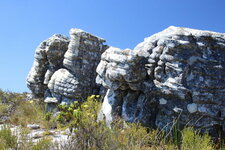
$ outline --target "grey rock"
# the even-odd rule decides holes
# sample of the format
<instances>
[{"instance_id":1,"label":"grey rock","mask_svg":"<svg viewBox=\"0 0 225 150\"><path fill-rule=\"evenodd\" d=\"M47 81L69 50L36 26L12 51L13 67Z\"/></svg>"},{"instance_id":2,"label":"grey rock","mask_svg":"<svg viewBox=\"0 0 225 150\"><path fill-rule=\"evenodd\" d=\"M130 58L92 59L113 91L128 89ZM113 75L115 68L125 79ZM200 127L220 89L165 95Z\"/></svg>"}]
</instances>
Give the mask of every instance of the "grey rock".
<instances>
[{"instance_id":1,"label":"grey rock","mask_svg":"<svg viewBox=\"0 0 225 150\"><path fill-rule=\"evenodd\" d=\"M31 129L39 129L41 127L37 124L28 124L27 127Z\"/></svg>"},{"instance_id":2,"label":"grey rock","mask_svg":"<svg viewBox=\"0 0 225 150\"><path fill-rule=\"evenodd\" d=\"M56 34L44 41L38 46L35 52L35 57L33 65L28 75L27 80L27 84L28 88L32 91L34 98L43 98L45 92L47 88L47 85L53 73L54 72L60 68L63 67L63 62L64 54L68 48L69 40L68 38L59 34Z\"/></svg>"},{"instance_id":3,"label":"grey rock","mask_svg":"<svg viewBox=\"0 0 225 150\"><path fill-rule=\"evenodd\" d=\"M141 81L146 77L147 73L143 65L141 65L141 58L136 55L138 54L129 49L123 50L117 48L111 47L110 47L102 54L101 61L96 70L98 74L98 76L96 80L97 83L101 84L107 88L113 89L115 90L119 89L124 90L129 88L133 90L139 89Z\"/></svg>"},{"instance_id":4,"label":"grey rock","mask_svg":"<svg viewBox=\"0 0 225 150\"><path fill-rule=\"evenodd\" d=\"M104 99L104 101L102 105L102 108L99 114L98 119L99 120L107 119L106 120L106 122L109 127L110 125L110 124L114 118L115 119L117 116L121 116L122 111L121 108L123 100L123 96L124 96L122 92L118 91L110 90L108 90Z\"/></svg>"},{"instance_id":5,"label":"grey rock","mask_svg":"<svg viewBox=\"0 0 225 150\"><path fill-rule=\"evenodd\" d=\"M95 82L95 79L97 75L96 71L95 71L97 66L100 61L101 55L105 50L108 46L102 44L106 41L104 40L91 34L78 29L71 29L70 32L71 40L67 50L64 57L63 64L66 68L68 70L73 74L73 77L71 77L71 80L67 80L67 82L71 82L73 85L64 93L71 93L76 96L84 98L91 94L96 94L99 92L99 88ZM70 97L70 94L67 96ZM78 81L77 83L74 81ZM62 94L66 96L68 95ZM63 85L66 86L68 85Z\"/></svg>"},{"instance_id":6,"label":"grey rock","mask_svg":"<svg viewBox=\"0 0 225 150\"><path fill-rule=\"evenodd\" d=\"M97 75L95 71L97 66L100 61L101 55L105 50L108 46L104 45L105 40L102 39L79 29L70 29L70 35L71 39L61 35L54 35L48 39L42 42L38 47L35 52L35 58L33 66L27 78L27 84L28 88L32 91L34 98L44 98L47 105L47 111L52 111L57 109L56 104L64 103L68 104L76 100L84 100L88 95L95 94L99 94L100 86L95 83L95 79Z\"/></svg>"},{"instance_id":7,"label":"grey rock","mask_svg":"<svg viewBox=\"0 0 225 150\"><path fill-rule=\"evenodd\" d=\"M50 112L54 114L55 114L59 111L57 105L59 104L57 103L47 103L46 106L45 110L46 108L46 112Z\"/></svg>"},{"instance_id":8,"label":"grey rock","mask_svg":"<svg viewBox=\"0 0 225 150\"><path fill-rule=\"evenodd\" d=\"M102 55L101 60L97 68L98 75L95 81L111 91L105 97L100 115L105 117L108 122L118 115L130 122L139 122L147 126L154 126L166 130L170 128L175 118L179 117L181 126L190 125L215 135L220 131L225 132L225 100L224 96L225 86L225 34L207 31L196 30L187 28L182 28L171 26L165 30L149 37L135 47L134 50L123 50L112 47L108 48Z\"/></svg>"},{"instance_id":9,"label":"grey rock","mask_svg":"<svg viewBox=\"0 0 225 150\"><path fill-rule=\"evenodd\" d=\"M27 78L27 85L31 90L34 98L46 98L47 105L47 109L51 111L57 110L56 104L69 104L74 101L79 101L85 99L88 95L100 93L105 96L101 111L99 115L99 120L105 118L108 125L118 116L129 122L139 122L146 126L156 127L162 129L169 130L173 123L173 121L179 117L179 122L181 126L189 125L216 136L217 133L225 131L225 101L224 97L225 87L225 34L207 31L196 30L187 28L182 28L171 26L162 32L152 35L136 46L133 50L127 49L123 50L113 47L109 47L103 44L105 40L78 29L71 29L70 34L71 40L61 35L55 35L40 44L35 53L35 59L34 64ZM100 88L99 84L103 85Z\"/></svg>"},{"instance_id":10,"label":"grey rock","mask_svg":"<svg viewBox=\"0 0 225 150\"><path fill-rule=\"evenodd\" d=\"M46 103L58 103L58 100L54 97L46 97L44 101Z\"/></svg>"}]
</instances>

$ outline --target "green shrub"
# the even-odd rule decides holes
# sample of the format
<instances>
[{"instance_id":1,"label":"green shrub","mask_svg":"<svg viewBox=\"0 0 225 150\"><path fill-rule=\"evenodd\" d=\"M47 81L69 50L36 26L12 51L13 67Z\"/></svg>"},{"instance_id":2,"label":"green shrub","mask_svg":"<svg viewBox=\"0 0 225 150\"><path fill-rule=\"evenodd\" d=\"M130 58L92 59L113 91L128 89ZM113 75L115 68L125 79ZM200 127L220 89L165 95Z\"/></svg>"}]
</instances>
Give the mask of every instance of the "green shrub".
<instances>
[{"instance_id":1,"label":"green shrub","mask_svg":"<svg viewBox=\"0 0 225 150\"><path fill-rule=\"evenodd\" d=\"M192 150L208 150L212 149L211 140L209 136L205 134L201 136L198 132L191 128L187 128L180 130L179 124L175 124L171 134L166 134L162 131L151 129L144 127L137 123L126 123L120 118L114 120L110 128L105 125L107 124L103 121L97 121L97 116L100 105L99 100L95 95L88 97L87 101L81 104L76 102L70 106L61 106L60 110L64 112L59 114L58 118L57 118L60 123L65 123L70 126L71 130L73 133L72 139L69 149L80 149L84 150L89 149L127 149L131 150L160 149L168 149L175 150L173 149ZM76 147L71 147L71 145L76 145Z\"/></svg>"},{"instance_id":2,"label":"green shrub","mask_svg":"<svg viewBox=\"0 0 225 150\"><path fill-rule=\"evenodd\" d=\"M21 150L47 150L51 147L53 146L52 139L48 138L44 138L40 139L37 143L33 143L31 139L28 136L30 130L26 128L22 128L18 130L18 135L15 134L17 133L12 133L12 132L9 126L3 126L0 131L0 150L16 149Z\"/></svg>"},{"instance_id":3,"label":"green shrub","mask_svg":"<svg viewBox=\"0 0 225 150\"><path fill-rule=\"evenodd\" d=\"M9 105L5 104L1 104L0 102L0 116L6 115L7 114L7 110L9 107Z\"/></svg>"},{"instance_id":4,"label":"green shrub","mask_svg":"<svg viewBox=\"0 0 225 150\"><path fill-rule=\"evenodd\" d=\"M30 132L26 127L27 124L36 123L47 129L58 127L59 128L69 128L72 133L70 137L71 137L67 144L61 146L63 150L95 150L99 149L114 150L155 150L159 149L172 150L212 150L212 142L209 136L206 134L201 135L191 127L186 128L182 130L180 129L178 120L169 134L162 131L144 127L137 123L125 123L122 119L118 118L112 122L109 128L104 121L97 121L98 112L101 106L100 100L100 96L96 95L89 96L85 102L81 103L76 101L69 106L65 105L59 105L57 109L61 110L55 118L52 113L45 113L45 107L43 103L36 101L24 101L25 94L20 94L0 91L0 113L11 115L11 124L22 125L24 128L21 128L19 138L12 134L10 128L5 126L0 132L0 150L8 149L11 148L23 150L46 150L53 146L51 139L45 138L42 139L36 143L33 143L31 139L28 138L28 133ZM47 130L43 135L51 135L52 133ZM12 108L14 108L11 114L6 112Z\"/></svg>"},{"instance_id":5,"label":"green shrub","mask_svg":"<svg viewBox=\"0 0 225 150\"><path fill-rule=\"evenodd\" d=\"M112 124L111 129L106 125L105 121L97 121L97 117L101 104L99 101L100 96L93 95L89 97L88 96L87 101L81 104L77 102L68 107L66 106L61 106L60 110L64 112L58 115L57 120L61 123L66 123L70 128L73 133L72 140L70 144L66 144L69 146L63 149L76 149L80 150L95 149L136 149L145 149L150 148L150 143L149 141L152 135L148 132L147 128L143 127L139 124L129 123L126 126L124 121L119 118L115 120ZM68 122L69 118L72 119ZM75 145L75 147L72 146Z\"/></svg>"},{"instance_id":6,"label":"green shrub","mask_svg":"<svg viewBox=\"0 0 225 150\"><path fill-rule=\"evenodd\" d=\"M26 98L26 93L21 93L9 92L5 92L0 89L0 103L11 104L15 104L19 101L27 99Z\"/></svg>"},{"instance_id":7,"label":"green shrub","mask_svg":"<svg viewBox=\"0 0 225 150\"><path fill-rule=\"evenodd\" d=\"M25 93L20 94L18 93L9 92L5 92L0 89L0 117L4 116L10 117L15 110L16 105L17 107L18 102L19 102L25 99L26 95ZM8 119L0 120L1 123L8 123ZM4 118L6 117L2 117Z\"/></svg>"},{"instance_id":8,"label":"green shrub","mask_svg":"<svg viewBox=\"0 0 225 150\"><path fill-rule=\"evenodd\" d=\"M201 135L196 131L193 128L189 127L184 129L183 128L182 135L182 149L185 150L211 150L213 149L212 144L211 137L210 139L209 135L205 134Z\"/></svg>"},{"instance_id":9,"label":"green shrub","mask_svg":"<svg viewBox=\"0 0 225 150\"><path fill-rule=\"evenodd\" d=\"M12 115L10 120L12 124L19 125L26 127L27 124L34 124L32 123L40 124L42 127L47 128L50 126L49 121L45 119L46 116L45 111L45 107L43 103L36 101L20 101L17 105L15 112Z\"/></svg>"},{"instance_id":10,"label":"green shrub","mask_svg":"<svg viewBox=\"0 0 225 150\"><path fill-rule=\"evenodd\" d=\"M41 139L36 143L32 146L31 145L31 150L48 150L53 146L52 139L48 138L43 138Z\"/></svg>"},{"instance_id":11,"label":"green shrub","mask_svg":"<svg viewBox=\"0 0 225 150\"><path fill-rule=\"evenodd\" d=\"M2 150L12 148L16 148L17 146L17 142L18 138L14 135L13 134L9 126L4 125L0 130L0 149Z\"/></svg>"}]
</instances>

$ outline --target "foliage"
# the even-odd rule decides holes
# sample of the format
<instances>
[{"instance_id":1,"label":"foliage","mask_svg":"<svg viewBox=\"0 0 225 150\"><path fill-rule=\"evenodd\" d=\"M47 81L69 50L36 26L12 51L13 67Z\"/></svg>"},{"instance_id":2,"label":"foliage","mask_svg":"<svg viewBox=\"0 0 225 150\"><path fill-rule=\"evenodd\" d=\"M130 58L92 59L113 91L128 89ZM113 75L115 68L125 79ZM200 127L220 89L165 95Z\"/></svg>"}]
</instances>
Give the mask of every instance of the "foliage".
<instances>
[{"instance_id":1,"label":"foliage","mask_svg":"<svg viewBox=\"0 0 225 150\"><path fill-rule=\"evenodd\" d=\"M99 95L93 95L88 97L86 102L82 103L77 101L75 101L68 106L69 105L59 105L58 108L60 112L58 114L55 119L61 126L59 127L70 127L70 126L74 127L78 126L81 120L85 122L86 121L87 121L87 118L92 120L92 121L96 122L97 120L97 116L100 105L99 101L100 97ZM86 118L84 117L88 117Z\"/></svg>"},{"instance_id":2,"label":"foliage","mask_svg":"<svg viewBox=\"0 0 225 150\"><path fill-rule=\"evenodd\" d=\"M12 92L8 92L2 91L0 88L0 103L7 103L5 104L15 103L19 100L25 99L26 95L26 93L21 93L23 94L19 93Z\"/></svg>"},{"instance_id":3,"label":"foliage","mask_svg":"<svg viewBox=\"0 0 225 150\"><path fill-rule=\"evenodd\" d=\"M184 129L183 128L182 135L182 139L183 137L182 144L182 149L185 150L211 150L212 148L211 137L210 139L209 135L205 134L201 135L196 131L193 128L189 127Z\"/></svg>"},{"instance_id":4,"label":"foliage","mask_svg":"<svg viewBox=\"0 0 225 150\"><path fill-rule=\"evenodd\" d=\"M0 131L0 149L4 149L2 150L6 149L13 148L17 147L17 137L14 135L13 134L9 126L4 125L4 127L3 125Z\"/></svg>"},{"instance_id":5,"label":"foliage","mask_svg":"<svg viewBox=\"0 0 225 150\"><path fill-rule=\"evenodd\" d=\"M43 138L41 139L31 147L31 150L49 150L51 146L52 148L53 145L52 140L49 138Z\"/></svg>"},{"instance_id":6,"label":"foliage","mask_svg":"<svg viewBox=\"0 0 225 150\"><path fill-rule=\"evenodd\" d=\"M18 149L23 150L27 150L31 148L33 144L32 139L29 138L28 134L30 133L30 129L29 129L25 127L22 127L18 129L19 134L18 135L18 140L19 138L17 145Z\"/></svg>"},{"instance_id":7,"label":"foliage","mask_svg":"<svg viewBox=\"0 0 225 150\"><path fill-rule=\"evenodd\" d=\"M59 105L58 108L59 112L53 115L51 112L46 113L44 103L37 101L25 101L25 94L20 94L0 91L0 117L2 112L2 114L11 116L10 123L17 125L21 125L20 133L17 137L12 132L9 127L3 127L0 131L0 149L7 149L11 148L25 150L30 149L36 150L41 149L46 150L53 146L51 139L44 138L34 144L31 139L27 138L30 131L26 127L27 124L37 123L38 124L45 128L50 129L54 128L63 129L70 128L71 134L67 144L61 145L61 149L68 150L88 150L103 149L112 150L116 149L143 150L152 150L158 149L175 150L173 149L181 150L208 150L212 149L212 141L207 134L201 134L190 127L181 130L179 126L179 119L174 122L174 126L169 134L161 130L147 128L138 123L127 123L118 117L111 123L110 127L106 125L105 121L99 121L97 116L101 105L100 100L100 96L96 95L89 96L86 101L82 103L77 101L69 105ZM47 130L43 134L45 136L53 134Z\"/></svg>"},{"instance_id":8,"label":"foliage","mask_svg":"<svg viewBox=\"0 0 225 150\"><path fill-rule=\"evenodd\" d=\"M6 104L0 104L0 116L6 115L8 107L10 107Z\"/></svg>"},{"instance_id":9,"label":"foliage","mask_svg":"<svg viewBox=\"0 0 225 150\"><path fill-rule=\"evenodd\" d=\"M68 106L60 106L61 113L57 117L58 122L63 123L70 127L70 128L73 133L72 140L65 149L80 149L84 150L95 149L127 149L131 150L162 149L181 149L183 150L192 148L196 150L203 150L212 149L212 146L210 138L207 134L202 136L191 128L186 128L181 131L179 125L179 121L176 121L172 130L172 134L166 134L162 131L148 128L144 127L137 123L125 123L122 119L118 118L108 127L104 121L98 121L97 116L100 106L99 99L98 101L99 96L93 96L88 97L87 101L81 104L77 102Z\"/></svg>"},{"instance_id":10,"label":"foliage","mask_svg":"<svg viewBox=\"0 0 225 150\"><path fill-rule=\"evenodd\" d=\"M5 92L0 89L0 121L1 123L5 123L9 120L5 119L11 116L14 112L18 102L24 100L26 96L26 93L18 94L20 93L9 92ZM1 117L5 118L2 120L1 120L2 118Z\"/></svg>"},{"instance_id":11,"label":"foliage","mask_svg":"<svg viewBox=\"0 0 225 150\"><path fill-rule=\"evenodd\" d=\"M32 142L32 139L29 139L28 135L29 131L28 129L24 128L19 129L19 131L16 131L20 134L13 133L10 128L10 127L5 125L5 126L2 127L0 131L0 150L12 149L27 150L47 150L54 145L51 139L47 138L43 138L38 141L35 143Z\"/></svg>"},{"instance_id":12,"label":"foliage","mask_svg":"<svg viewBox=\"0 0 225 150\"><path fill-rule=\"evenodd\" d=\"M148 132L147 128L143 127L139 124L130 123L126 123L119 118L114 121L109 128L104 121L98 121L97 115L101 104L100 104L99 100L100 96L91 95L93 96L88 97L86 102L81 104L76 102L68 107L66 106L60 106L60 108L63 112L58 115L57 120L61 123L66 123L70 128L73 133L71 144L66 144L69 146L63 149L80 149L84 150L91 149L139 149L146 149L151 147L150 139L154 139L155 135L159 132ZM68 124L69 117L71 120ZM73 147L74 144L77 147Z\"/></svg>"},{"instance_id":13,"label":"foliage","mask_svg":"<svg viewBox=\"0 0 225 150\"><path fill-rule=\"evenodd\" d=\"M44 105L37 101L22 101L18 102L15 112L11 117L11 123L18 125L22 125L24 127L28 124L36 123L40 124L45 127L48 125L46 120L45 119L45 110Z\"/></svg>"}]
</instances>

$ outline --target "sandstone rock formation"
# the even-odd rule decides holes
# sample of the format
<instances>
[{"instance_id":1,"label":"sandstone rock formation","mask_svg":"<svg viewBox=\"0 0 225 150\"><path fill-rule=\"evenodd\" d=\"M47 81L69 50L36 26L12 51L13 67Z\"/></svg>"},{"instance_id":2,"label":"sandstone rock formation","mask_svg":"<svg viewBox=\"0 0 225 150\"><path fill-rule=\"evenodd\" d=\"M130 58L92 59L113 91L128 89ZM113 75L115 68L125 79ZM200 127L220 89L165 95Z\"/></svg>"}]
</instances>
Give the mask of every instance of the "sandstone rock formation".
<instances>
[{"instance_id":1,"label":"sandstone rock formation","mask_svg":"<svg viewBox=\"0 0 225 150\"><path fill-rule=\"evenodd\" d=\"M190 125L215 135L225 131L225 62L225 34L218 33L171 26L163 31L147 38L132 50L128 49L122 50L118 48L103 45L104 40L95 36L78 29L71 29L70 33L71 39L60 35L54 35L40 44L35 53L35 61L27 79L27 84L36 98L45 98L45 102L50 106L56 103L69 103L70 101L79 100L91 94L98 94L100 87L96 84L100 84L109 90L106 93L100 114L99 119L105 118L108 124L116 117L120 116L125 120L129 122L139 122L146 126L156 127L161 129L168 130L173 126L175 120L179 119L180 126Z\"/></svg>"},{"instance_id":2,"label":"sandstone rock formation","mask_svg":"<svg viewBox=\"0 0 225 150\"><path fill-rule=\"evenodd\" d=\"M43 41L38 47L35 52L35 57L33 65L28 75L27 80L27 85L30 90L31 90L35 98L40 98L44 97L44 94L47 87L47 83L50 79L52 74L57 70L62 67L63 58L64 54L66 51L69 43L69 39L67 37L57 34L51 37L47 40Z\"/></svg>"},{"instance_id":3,"label":"sandstone rock formation","mask_svg":"<svg viewBox=\"0 0 225 150\"><path fill-rule=\"evenodd\" d=\"M102 55L101 60L97 68L98 75L96 81L109 89L105 97L100 115L100 119L104 117L109 124L116 116L120 116L127 121L132 122L139 122L147 126L154 126L162 129L169 130L175 120L178 118L181 125L190 125L207 132L215 134L221 131L225 131L225 40L225 34L206 31L196 30L185 28L180 28L172 26L163 31L147 38L143 42L139 44L132 50L127 49L123 50L112 47L108 48Z\"/></svg>"},{"instance_id":4,"label":"sandstone rock formation","mask_svg":"<svg viewBox=\"0 0 225 150\"><path fill-rule=\"evenodd\" d=\"M35 98L45 98L45 103L69 103L70 101L79 100L85 99L85 97L91 94L97 94L99 91L99 86L95 83L95 79L97 75L96 70L95 72L97 66L100 61L100 57L107 47L107 46L102 43L106 42L100 38L83 31L79 29L71 29L70 32L71 39L61 35L54 35L48 39L42 42L38 47L35 52L35 58L33 66L27 78L27 84Z\"/></svg>"}]
</instances>

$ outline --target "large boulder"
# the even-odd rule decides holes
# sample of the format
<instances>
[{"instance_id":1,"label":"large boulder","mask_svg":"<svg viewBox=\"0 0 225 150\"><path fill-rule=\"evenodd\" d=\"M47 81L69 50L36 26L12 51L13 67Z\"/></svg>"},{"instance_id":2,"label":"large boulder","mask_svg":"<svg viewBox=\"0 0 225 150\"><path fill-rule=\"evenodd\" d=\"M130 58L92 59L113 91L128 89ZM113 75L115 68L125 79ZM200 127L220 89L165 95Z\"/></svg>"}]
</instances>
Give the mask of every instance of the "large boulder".
<instances>
[{"instance_id":1,"label":"large boulder","mask_svg":"<svg viewBox=\"0 0 225 150\"><path fill-rule=\"evenodd\" d=\"M100 114L100 119L105 117L109 124L115 117L120 116L127 121L132 122L139 122L147 126L156 127L162 129L169 130L173 124L175 120L179 119L180 126L190 125L213 134L225 131L225 40L225 34L218 33L171 26L163 31L147 38L143 42L139 44L132 50L127 49L123 50L112 47L108 48L102 55L101 60L97 68L98 75L96 81L106 87L108 91L104 99L103 105Z\"/></svg>"},{"instance_id":2,"label":"large boulder","mask_svg":"<svg viewBox=\"0 0 225 150\"><path fill-rule=\"evenodd\" d=\"M105 40L83 31L79 29L70 29L70 35L71 39L61 35L54 35L48 39L42 42L38 47L35 52L35 58L33 66L27 78L27 84L32 93L35 98L44 98L46 103L69 103L76 100L81 100L85 99L89 95L94 94L98 94L100 87L95 83L95 79L97 75L96 70L95 72L97 66L100 61L101 55L105 50L107 46L103 44Z\"/></svg>"},{"instance_id":3,"label":"large boulder","mask_svg":"<svg viewBox=\"0 0 225 150\"><path fill-rule=\"evenodd\" d=\"M38 46L35 52L34 61L33 65L28 75L27 80L27 84L28 88L32 91L33 96L36 98L43 98L46 90L47 89L47 85L52 76L55 71L62 67L63 67L63 63L64 55L68 48L69 40L68 38L64 36L59 34L56 34L44 41Z\"/></svg>"}]
</instances>

